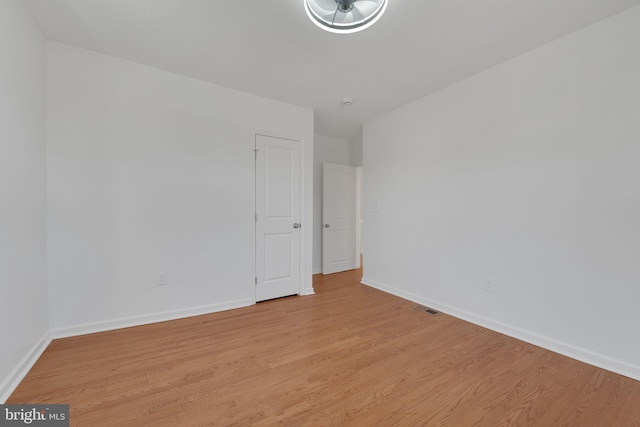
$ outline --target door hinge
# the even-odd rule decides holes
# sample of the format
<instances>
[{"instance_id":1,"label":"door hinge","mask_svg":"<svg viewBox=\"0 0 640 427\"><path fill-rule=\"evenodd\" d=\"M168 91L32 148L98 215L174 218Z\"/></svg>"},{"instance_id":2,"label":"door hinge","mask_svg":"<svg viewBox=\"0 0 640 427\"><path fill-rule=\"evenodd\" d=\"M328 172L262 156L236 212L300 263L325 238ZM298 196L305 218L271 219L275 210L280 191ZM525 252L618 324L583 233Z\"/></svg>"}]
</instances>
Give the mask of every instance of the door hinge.
<instances>
[{"instance_id":1,"label":"door hinge","mask_svg":"<svg viewBox=\"0 0 640 427\"><path fill-rule=\"evenodd\" d=\"M258 279L256 275L255 280L255 285L259 284L258 283Z\"/></svg>"},{"instance_id":2,"label":"door hinge","mask_svg":"<svg viewBox=\"0 0 640 427\"><path fill-rule=\"evenodd\" d=\"M255 215L255 222L259 221L258 220L258 217L256 213Z\"/></svg>"},{"instance_id":3,"label":"door hinge","mask_svg":"<svg viewBox=\"0 0 640 427\"><path fill-rule=\"evenodd\" d=\"M259 158L258 157L258 149L254 149L253 152L254 150L255 159Z\"/></svg>"}]
</instances>

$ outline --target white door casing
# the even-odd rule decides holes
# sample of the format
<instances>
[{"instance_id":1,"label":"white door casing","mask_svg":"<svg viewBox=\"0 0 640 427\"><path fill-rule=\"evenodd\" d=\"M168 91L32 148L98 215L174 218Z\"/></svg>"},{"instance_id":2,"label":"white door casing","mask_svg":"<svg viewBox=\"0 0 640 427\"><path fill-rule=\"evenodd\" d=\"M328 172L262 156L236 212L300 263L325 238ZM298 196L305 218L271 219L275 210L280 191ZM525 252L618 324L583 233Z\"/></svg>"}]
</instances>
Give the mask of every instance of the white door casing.
<instances>
[{"instance_id":1,"label":"white door casing","mask_svg":"<svg viewBox=\"0 0 640 427\"><path fill-rule=\"evenodd\" d=\"M361 268L362 242L362 183L363 167L359 166L361 167L356 167L356 246L355 250L356 262L356 268Z\"/></svg>"},{"instance_id":2,"label":"white door casing","mask_svg":"<svg viewBox=\"0 0 640 427\"><path fill-rule=\"evenodd\" d=\"M255 139L256 161L255 205L256 215L256 302L300 293L301 269L301 202L301 145L299 141L292 140L257 134Z\"/></svg>"},{"instance_id":3,"label":"white door casing","mask_svg":"<svg viewBox=\"0 0 640 427\"><path fill-rule=\"evenodd\" d=\"M323 163L323 195L322 254L322 274L329 274L356 268L356 201L355 197L356 181L356 168L352 166Z\"/></svg>"}]
</instances>

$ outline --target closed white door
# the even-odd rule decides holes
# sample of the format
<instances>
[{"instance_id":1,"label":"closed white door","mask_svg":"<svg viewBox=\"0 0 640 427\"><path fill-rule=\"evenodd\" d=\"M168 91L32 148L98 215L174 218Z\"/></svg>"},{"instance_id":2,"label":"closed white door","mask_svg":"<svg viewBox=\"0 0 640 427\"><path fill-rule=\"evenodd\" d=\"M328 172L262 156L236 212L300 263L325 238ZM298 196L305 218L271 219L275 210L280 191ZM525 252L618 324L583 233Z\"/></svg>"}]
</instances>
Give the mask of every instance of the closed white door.
<instances>
[{"instance_id":1,"label":"closed white door","mask_svg":"<svg viewBox=\"0 0 640 427\"><path fill-rule=\"evenodd\" d=\"M323 168L323 223L322 244L323 248L322 273L327 274L354 269L356 268L356 225L355 221L356 201L355 195L356 183L356 168L352 166L324 163Z\"/></svg>"},{"instance_id":2,"label":"closed white door","mask_svg":"<svg viewBox=\"0 0 640 427\"><path fill-rule=\"evenodd\" d=\"M261 135L256 135L255 149L256 153L256 302L300 293L301 231L301 153L300 142L291 140Z\"/></svg>"}]
</instances>

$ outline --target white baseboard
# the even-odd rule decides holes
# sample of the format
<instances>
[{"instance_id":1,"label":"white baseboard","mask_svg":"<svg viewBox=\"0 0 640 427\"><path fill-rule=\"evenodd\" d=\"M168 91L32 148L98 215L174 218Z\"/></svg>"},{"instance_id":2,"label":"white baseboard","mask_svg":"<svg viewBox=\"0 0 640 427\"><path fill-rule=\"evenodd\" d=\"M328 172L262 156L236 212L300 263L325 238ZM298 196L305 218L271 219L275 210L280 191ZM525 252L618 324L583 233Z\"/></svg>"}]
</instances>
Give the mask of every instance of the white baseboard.
<instances>
[{"instance_id":1,"label":"white baseboard","mask_svg":"<svg viewBox=\"0 0 640 427\"><path fill-rule=\"evenodd\" d=\"M51 342L52 340L50 333L46 332L27 353L18 364L0 384L0 403L4 404L19 384L24 378Z\"/></svg>"},{"instance_id":2,"label":"white baseboard","mask_svg":"<svg viewBox=\"0 0 640 427\"><path fill-rule=\"evenodd\" d=\"M201 306L185 309L175 310L157 313L110 320L83 324L69 327L54 329L51 330L51 335L53 339L63 338L88 334L148 324L179 319L244 307L252 305L252 301L243 299L224 303Z\"/></svg>"},{"instance_id":3,"label":"white baseboard","mask_svg":"<svg viewBox=\"0 0 640 427\"><path fill-rule=\"evenodd\" d=\"M322 273L322 269L320 268L316 269L314 269L312 270L312 274L320 274Z\"/></svg>"},{"instance_id":4,"label":"white baseboard","mask_svg":"<svg viewBox=\"0 0 640 427\"><path fill-rule=\"evenodd\" d=\"M640 366L626 362L601 354L547 337L511 326L435 301L368 279L363 277L360 283L416 303L428 306L442 312L483 327L532 344L583 362L640 381Z\"/></svg>"},{"instance_id":5,"label":"white baseboard","mask_svg":"<svg viewBox=\"0 0 640 427\"><path fill-rule=\"evenodd\" d=\"M302 296L306 296L313 295L315 294L314 288L313 287L309 287L304 289L303 293L299 294Z\"/></svg>"}]
</instances>

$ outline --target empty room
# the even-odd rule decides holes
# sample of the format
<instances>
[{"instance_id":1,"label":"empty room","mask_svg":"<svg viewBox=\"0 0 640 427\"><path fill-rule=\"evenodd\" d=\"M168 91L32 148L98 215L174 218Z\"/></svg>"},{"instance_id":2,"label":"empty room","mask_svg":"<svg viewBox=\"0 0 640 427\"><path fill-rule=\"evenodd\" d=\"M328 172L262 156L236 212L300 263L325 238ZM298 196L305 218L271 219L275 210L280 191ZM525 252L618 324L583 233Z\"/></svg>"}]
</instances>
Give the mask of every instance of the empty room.
<instances>
[{"instance_id":1,"label":"empty room","mask_svg":"<svg viewBox=\"0 0 640 427\"><path fill-rule=\"evenodd\" d=\"M248 0L0 0L0 425L113 426L640 426L640 0Z\"/></svg>"}]
</instances>

